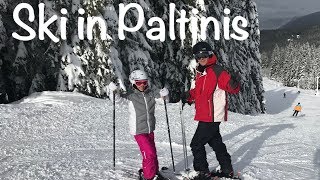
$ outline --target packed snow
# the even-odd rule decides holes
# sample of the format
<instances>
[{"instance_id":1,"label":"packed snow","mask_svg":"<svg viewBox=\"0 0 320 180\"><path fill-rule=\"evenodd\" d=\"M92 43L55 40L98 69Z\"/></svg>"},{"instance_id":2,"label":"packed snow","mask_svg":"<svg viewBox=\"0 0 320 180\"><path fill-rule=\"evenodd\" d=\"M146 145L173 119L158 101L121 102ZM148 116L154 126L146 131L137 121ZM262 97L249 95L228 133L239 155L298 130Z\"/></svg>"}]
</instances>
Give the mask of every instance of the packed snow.
<instances>
[{"instance_id":1,"label":"packed snow","mask_svg":"<svg viewBox=\"0 0 320 180\"><path fill-rule=\"evenodd\" d=\"M88 180L117 179L124 180L133 179L141 165L141 155L133 136L129 134L127 123L128 116L127 105L122 103L116 103L116 167L113 171L113 135L112 102L108 100L92 98L78 93L60 92L44 92L36 93L15 103L0 106L0 179L8 180L67 179L84 179ZM221 124L220 128L223 139L231 155L235 171L239 171L244 180L261 179L270 180L297 179L320 179L320 96L314 96L315 91L303 90L298 94L298 89L285 87L278 83L264 78L267 113L255 116L237 114L230 112L228 122ZM160 166L171 166L171 159L164 106L162 101L158 99L156 109L157 124L155 134L155 138ZM167 104L173 148L174 159L177 171L182 171L184 167L179 108L179 103L175 104ZM186 106L182 114L186 127L187 144L189 145L197 124L193 120L194 106ZM218 165L213 151L208 147L207 152L210 169L215 169ZM296 117L292 117L294 105L299 102L302 106L302 112ZM188 145L189 166L192 170L192 154ZM179 177L173 177L170 179L179 179ZM285 91L286 98L282 97Z\"/></svg>"}]
</instances>

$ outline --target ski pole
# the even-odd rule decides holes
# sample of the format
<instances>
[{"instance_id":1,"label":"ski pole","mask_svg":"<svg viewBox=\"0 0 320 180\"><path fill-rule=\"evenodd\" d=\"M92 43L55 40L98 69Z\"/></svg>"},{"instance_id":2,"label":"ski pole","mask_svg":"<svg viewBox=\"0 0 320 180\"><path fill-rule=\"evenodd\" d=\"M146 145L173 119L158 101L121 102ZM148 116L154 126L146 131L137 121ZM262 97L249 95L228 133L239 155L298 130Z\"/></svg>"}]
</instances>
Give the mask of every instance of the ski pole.
<instances>
[{"instance_id":1,"label":"ski pole","mask_svg":"<svg viewBox=\"0 0 320 180\"><path fill-rule=\"evenodd\" d=\"M113 92L113 168L115 171L115 92Z\"/></svg>"},{"instance_id":2,"label":"ski pole","mask_svg":"<svg viewBox=\"0 0 320 180\"><path fill-rule=\"evenodd\" d=\"M170 129L168 115L167 111L166 100L164 99L163 98L164 102L165 109L166 119L167 124L169 139L170 147L171 155L173 170L175 173L175 169L174 160L172 146L171 140Z\"/></svg>"},{"instance_id":3,"label":"ski pole","mask_svg":"<svg viewBox=\"0 0 320 180\"><path fill-rule=\"evenodd\" d=\"M188 165L188 161L187 150L186 141L185 130L185 126L184 121L182 117L182 102L180 99L180 113L181 125L182 137L183 149L184 159L185 171L188 171L189 170Z\"/></svg>"}]
</instances>

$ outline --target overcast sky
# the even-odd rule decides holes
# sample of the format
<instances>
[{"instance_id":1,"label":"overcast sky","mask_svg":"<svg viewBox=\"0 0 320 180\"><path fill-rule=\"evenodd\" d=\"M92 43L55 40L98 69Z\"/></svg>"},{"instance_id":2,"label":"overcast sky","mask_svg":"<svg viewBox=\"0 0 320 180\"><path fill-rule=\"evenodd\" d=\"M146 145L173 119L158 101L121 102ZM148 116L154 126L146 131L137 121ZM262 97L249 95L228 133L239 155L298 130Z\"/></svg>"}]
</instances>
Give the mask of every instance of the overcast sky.
<instances>
[{"instance_id":1,"label":"overcast sky","mask_svg":"<svg viewBox=\"0 0 320 180\"><path fill-rule=\"evenodd\" d=\"M262 29L268 29L277 27L287 22L294 17L299 16L301 16L309 14L320 11L320 0L253 0L257 5L259 15L260 25Z\"/></svg>"}]
</instances>

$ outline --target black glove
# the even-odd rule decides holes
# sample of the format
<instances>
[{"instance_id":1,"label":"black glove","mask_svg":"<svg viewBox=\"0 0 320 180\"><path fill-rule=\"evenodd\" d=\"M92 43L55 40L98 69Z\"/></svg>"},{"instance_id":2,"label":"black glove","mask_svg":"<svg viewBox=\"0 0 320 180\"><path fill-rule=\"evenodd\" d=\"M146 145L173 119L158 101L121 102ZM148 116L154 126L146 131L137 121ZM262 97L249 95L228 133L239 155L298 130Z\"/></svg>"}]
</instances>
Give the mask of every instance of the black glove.
<instances>
[{"instance_id":1,"label":"black glove","mask_svg":"<svg viewBox=\"0 0 320 180\"><path fill-rule=\"evenodd\" d=\"M182 110L183 108L184 107L186 103L190 105L193 104L189 102L188 99L190 95L188 91L186 92L182 92L180 97L182 104Z\"/></svg>"},{"instance_id":2,"label":"black glove","mask_svg":"<svg viewBox=\"0 0 320 180\"><path fill-rule=\"evenodd\" d=\"M239 85L241 78L238 72L236 73L231 74L231 78L229 82L230 85L232 89L234 89Z\"/></svg>"},{"instance_id":3,"label":"black glove","mask_svg":"<svg viewBox=\"0 0 320 180\"><path fill-rule=\"evenodd\" d=\"M188 96L188 92L181 92L180 99L184 105L187 101L188 97L186 96Z\"/></svg>"}]
</instances>

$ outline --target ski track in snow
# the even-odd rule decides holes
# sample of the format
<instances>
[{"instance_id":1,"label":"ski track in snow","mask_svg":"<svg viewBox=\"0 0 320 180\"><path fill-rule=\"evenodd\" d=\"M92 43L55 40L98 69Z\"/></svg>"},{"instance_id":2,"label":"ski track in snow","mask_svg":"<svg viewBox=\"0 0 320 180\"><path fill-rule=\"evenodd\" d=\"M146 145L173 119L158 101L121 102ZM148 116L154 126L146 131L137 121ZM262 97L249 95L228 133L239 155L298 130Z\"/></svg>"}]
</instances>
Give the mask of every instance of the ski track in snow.
<instances>
[{"instance_id":1,"label":"ski track in snow","mask_svg":"<svg viewBox=\"0 0 320 180\"><path fill-rule=\"evenodd\" d=\"M113 152L112 103L108 100L97 99L76 93L58 92L45 92L34 94L18 102L6 105L0 105L0 180L27 180L62 179L71 180L134 179L141 164L141 155L133 136L129 134L127 124L127 104L116 104L116 170L112 166ZM254 116L229 113L229 119L227 123L222 123L220 128L223 139L232 157L234 169L240 172L244 180L262 179L268 180L297 179L320 179L320 96L314 96L314 91L301 90L300 94L296 93L298 89L285 87L268 79L264 79L267 103L267 114ZM160 166L171 166L171 158L164 107L162 101L157 101L156 112L157 124L155 134L156 144ZM169 103L168 110L175 165L178 172L184 168L179 109L179 104ZM183 112L183 118L185 119L189 166L192 170L192 155L189 145L197 124L193 121L194 107L186 106ZM213 151L207 146L207 155L210 169L215 169L218 165ZM300 101L303 109L299 117L291 117L293 106ZM287 93L287 97L283 99L283 92Z\"/></svg>"}]
</instances>

